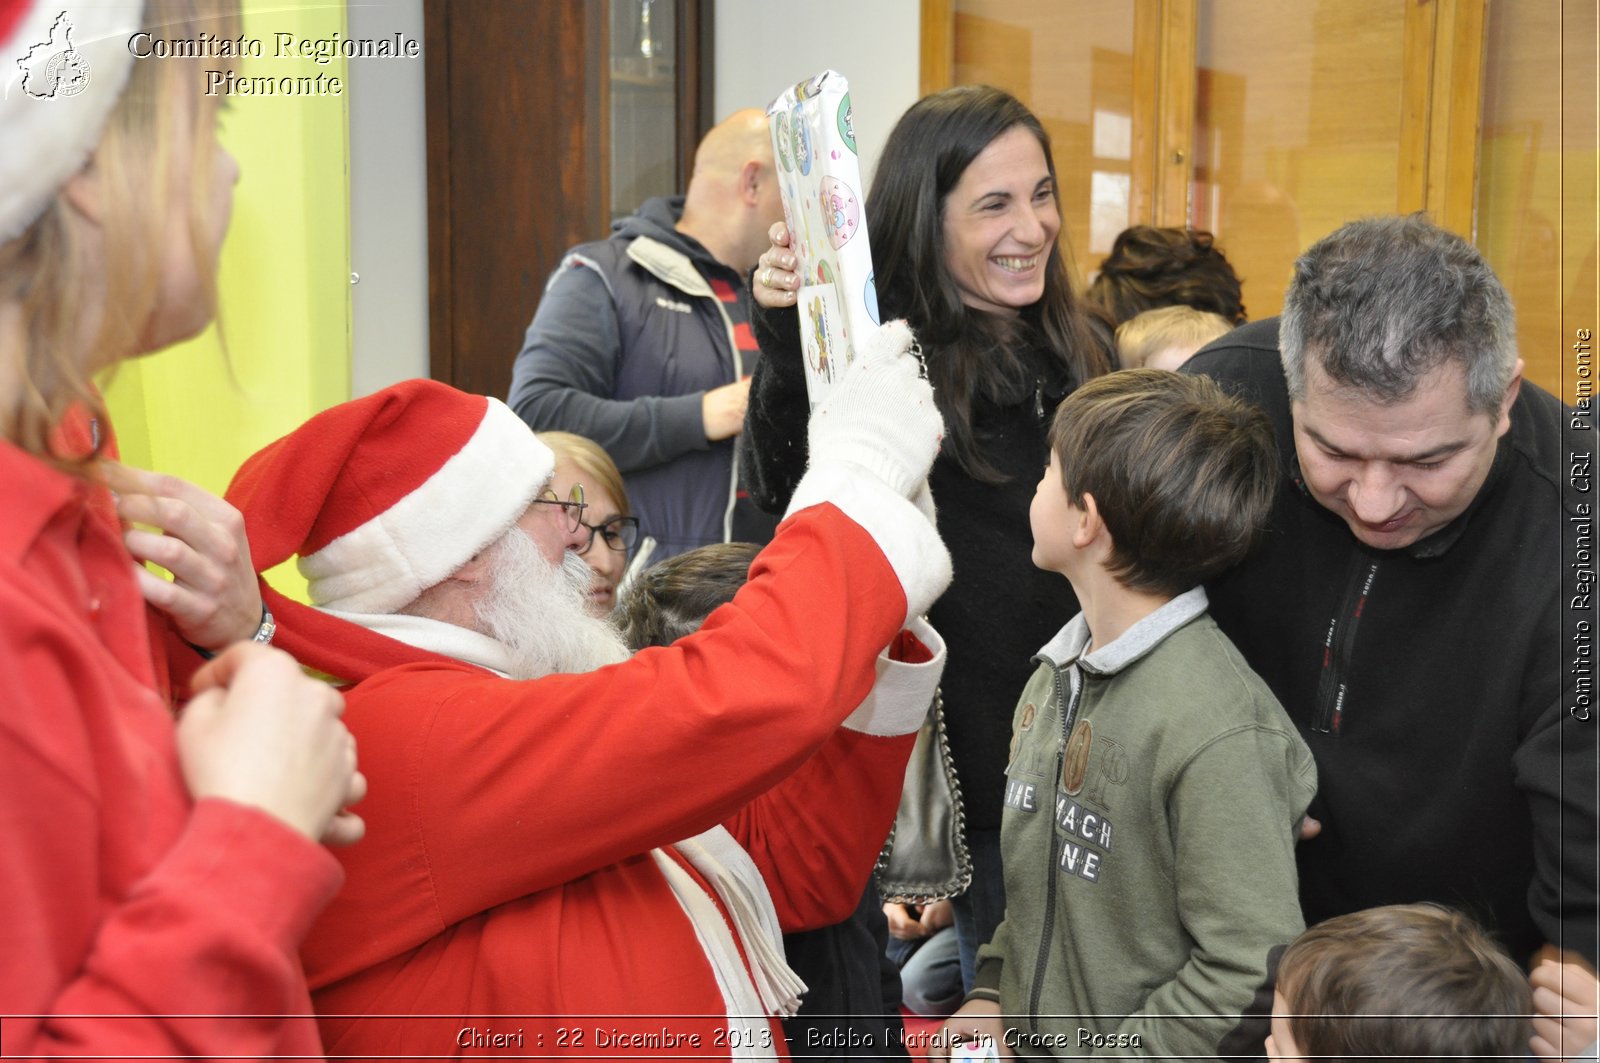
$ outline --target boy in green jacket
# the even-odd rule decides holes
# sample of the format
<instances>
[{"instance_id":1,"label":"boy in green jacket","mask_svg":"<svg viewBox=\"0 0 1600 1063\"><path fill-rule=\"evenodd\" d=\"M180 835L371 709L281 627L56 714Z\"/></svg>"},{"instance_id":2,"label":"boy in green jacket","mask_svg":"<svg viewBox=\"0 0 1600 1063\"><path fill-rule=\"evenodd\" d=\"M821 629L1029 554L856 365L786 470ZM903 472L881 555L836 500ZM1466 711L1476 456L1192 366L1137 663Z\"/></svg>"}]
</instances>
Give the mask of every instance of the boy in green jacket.
<instances>
[{"instance_id":1,"label":"boy in green jacket","mask_svg":"<svg viewBox=\"0 0 1600 1063\"><path fill-rule=\"evenodd\" d=\"M1109 374L1080 387L1057 411L1051 432L1052 455L1031 507L1034 564L1068 578L1083 608L1043 650L1015 711L1002 834L1007 917L980 955L975 988L945 1029L958 1054L1212 1056L1267 976L1267 953L1302 932L1294 852L1296 827L1316 789L1313 758L1270 691L1208 616L1202 583L1246 556L1265 524L1276 484L1276 456L1267 416L1203 378L1142 369Z\"/></svg>"}]
</instances>

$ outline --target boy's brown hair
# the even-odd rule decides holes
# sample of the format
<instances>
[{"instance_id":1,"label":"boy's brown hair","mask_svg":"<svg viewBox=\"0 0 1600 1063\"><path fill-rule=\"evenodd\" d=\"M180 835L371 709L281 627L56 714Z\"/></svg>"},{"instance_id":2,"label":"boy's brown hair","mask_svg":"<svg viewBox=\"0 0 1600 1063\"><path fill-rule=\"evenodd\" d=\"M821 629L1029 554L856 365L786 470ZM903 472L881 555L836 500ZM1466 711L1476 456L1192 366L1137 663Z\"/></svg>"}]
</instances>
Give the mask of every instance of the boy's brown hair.
<instances>
[{"instance_id":1,"label":"boy's brown hair","mask_svg":"<svg viewBox=\"0 0 1600 1063\"><path fill-rule=\"evenodd\" d=\"M1112 539L1109 572L1128 588L1177 595L1241 561L1255 545L1265 525L1277 486L1278 463L1270 421L1258 407L1229 395L1208 378L1145 368L1114 372L1082 385L1058 407L1049 440L1060 467L1068 499L1081 506L1084 494L1092 495Z\"/></svg>"},{"instance_id":2,"label":"boy's brown hair","mask_svg":"<svg viewBox=\"0 0 1600 1063\"><path fill-rule=\"evenodd\" d=\"M1531 1030L1531 992L1526 975L1472 919L1457 911L1430 903L1373 908L1330 919L1306 931L1286 951L1278 967L1277 986L1289 1009L1288 1025L1301 1057L1337 1060L1378 1057L1422 1059L1483 1060L1524 1057Z\"/></svg>"}]
</instances>

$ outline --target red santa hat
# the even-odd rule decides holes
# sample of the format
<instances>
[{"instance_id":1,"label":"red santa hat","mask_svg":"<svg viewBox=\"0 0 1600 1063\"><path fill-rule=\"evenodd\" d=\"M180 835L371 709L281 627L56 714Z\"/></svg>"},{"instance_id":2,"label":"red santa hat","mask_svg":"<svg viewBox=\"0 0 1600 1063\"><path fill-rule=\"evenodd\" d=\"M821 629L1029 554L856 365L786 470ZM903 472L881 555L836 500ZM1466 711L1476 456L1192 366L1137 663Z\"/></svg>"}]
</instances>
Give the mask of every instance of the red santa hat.
<instances>
[{"instance_id":1,"label":"red santa hat","mask_svg":"<svg viewBox=\"0 0 1600 1063\"><path fill-rule=\"evenodd\" d=\"M498 400L469 394L431 380L412 380L330 409L253 455L236 474L226 496L244 515L255 569L262 572L296 555L315 606L357 613L391 614L442 580L510 529L553 477L554 456L518 416ZM381 666L415 658L390 647L363 666L333 665L323 633L330 630L316 613L262 587L279 622L284 644L306 663L343 678L358 679ZM348 625L340 625L338 640L350 641Z\"/></svg>"},{"instance_id":2,"label":"red santa hat","mask_svg":"<svg viewBox=\"0 0 1600 1063\"><path fill-rule=\"evenodd\" d=\"M0 0L0 243L18 236L41 215L59 189L88 160L127 81L134 60L128 41L140 26L143 0Z\"/></svg>"}]
</instances>

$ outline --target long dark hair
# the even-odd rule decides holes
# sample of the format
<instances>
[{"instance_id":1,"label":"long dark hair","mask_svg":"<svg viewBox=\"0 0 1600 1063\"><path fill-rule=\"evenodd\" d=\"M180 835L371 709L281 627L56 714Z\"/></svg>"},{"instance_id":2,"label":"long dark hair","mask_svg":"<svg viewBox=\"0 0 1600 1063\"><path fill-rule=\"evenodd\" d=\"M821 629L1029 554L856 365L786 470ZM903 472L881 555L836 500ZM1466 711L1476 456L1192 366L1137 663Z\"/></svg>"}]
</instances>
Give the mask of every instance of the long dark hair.
<instances>
[{"instance_id":1,"label":"long dark hair","mask_svg":"<svg viewBox=\"0 0 1600 1063\"><path fill-rule=\"evenodd\" d=\"M979 395L1016 402L1033 384L1019 350L1038 345L1070 373L1074 385L1111 369L1110 354L1089 326L1073 288L1072 265L1064 230L1048 254L1043 297L1016 319L972 309L962 302L960 290L945 267L944 202L972 161L999 136L1020 125L1040 142L1054 187L1056 175L1048 136L1038 119L1014 96L989 86L960 86L926 96L911 106L891 131L879 160L866 207L873 248L876 290L885 316L907 318L926 352L935 396L946 422L948 451L968 475L991 484L1005 479L978 449L972 422L973 399Z\"/></svg>"}]
</instances>

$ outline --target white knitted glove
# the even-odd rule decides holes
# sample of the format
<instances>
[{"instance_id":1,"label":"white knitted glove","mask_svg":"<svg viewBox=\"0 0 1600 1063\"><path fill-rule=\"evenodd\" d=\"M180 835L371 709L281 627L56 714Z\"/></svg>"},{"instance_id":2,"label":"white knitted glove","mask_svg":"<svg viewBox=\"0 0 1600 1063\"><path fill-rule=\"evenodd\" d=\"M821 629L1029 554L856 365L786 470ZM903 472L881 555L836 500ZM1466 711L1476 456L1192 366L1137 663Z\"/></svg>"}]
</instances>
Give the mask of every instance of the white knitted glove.
<instances>
[{"instance_id":1,"label":"white knitted glove","mask_svg":"<svg viewBox=\"0 0 1600 1063\"><path fill-rule=\"evenodd\" d=\"M822 403L813 411L808 427L810 468L815 469L833 463L859 467L908 500L923 490L944 430L929 383L921 376L918 362L909 352L915 339L908 325L900 319L874 329L857 347L856 355Z\"/></svg>"},{"instance_id":2,"label":"white knitted glove","mask_svg":"<svg viewBox=\"0 0 1600 1063\"><path fill-rule=\"evenodd\" d=\"M810 464L790 500L789 514L823 503L834 505L869 534L894 570L906 597L908 619L923 614L949 584L952 573L950 557L934 526L931 494L926 481L944 429L929 384L920 375L918 362L908 353L914 338L904 321L894 321L865 337L856 355L822 403L813 411L809 425Z\"/></svg>"}]
</instances>

